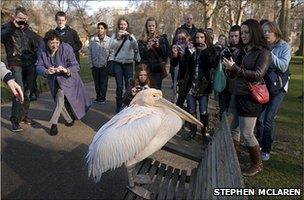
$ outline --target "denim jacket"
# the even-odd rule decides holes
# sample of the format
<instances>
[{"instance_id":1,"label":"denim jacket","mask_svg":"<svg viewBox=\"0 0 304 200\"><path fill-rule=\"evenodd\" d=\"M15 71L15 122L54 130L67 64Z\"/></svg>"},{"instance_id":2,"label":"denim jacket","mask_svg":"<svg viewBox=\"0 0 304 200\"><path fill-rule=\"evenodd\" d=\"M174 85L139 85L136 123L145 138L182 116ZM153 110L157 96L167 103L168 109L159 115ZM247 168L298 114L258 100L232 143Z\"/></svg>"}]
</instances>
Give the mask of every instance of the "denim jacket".
<instances>
[{"instance_id":1,"label":"denim jacket","mask_svg":"<svg viewBox=\"0 0 304 200\"><path fill-rule=\"evenodd\" d=\"M91 38L89 45L88 60L88 64L90 68L95 67L99 67L97 68L104 67L105 67L109 56L109 49L111 38L107 36L104 37L103 41L100 41L99 37L97 36L95 36Z\"/></svg>"},{"instance_id":2,"label":"denim jacket","mask_svg":"<svg viewBox=\"0 0 304 200\"><path fill-rule=\"evenodd\" d=\"M291 50L290 45L286 42L282 40L280 40L276 45L272 46L270 46L272 59L272 62L269 68L274 68L279 70L283 73L287 71L289 68L289 64L291 57ZM285 86L284 85L284 89L287 93L288 87L288 80Z\"/></svg>"}]
</instances>

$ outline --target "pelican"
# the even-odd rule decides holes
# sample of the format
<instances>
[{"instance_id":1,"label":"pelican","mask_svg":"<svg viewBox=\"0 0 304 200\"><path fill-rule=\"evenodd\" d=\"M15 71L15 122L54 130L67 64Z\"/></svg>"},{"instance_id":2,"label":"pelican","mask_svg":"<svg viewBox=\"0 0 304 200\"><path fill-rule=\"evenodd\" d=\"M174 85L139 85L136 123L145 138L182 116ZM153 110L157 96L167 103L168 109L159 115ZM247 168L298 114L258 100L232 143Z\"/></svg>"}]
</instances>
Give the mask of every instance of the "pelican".
<instances>
[{"instance_id":1,"label":"pelican","mask_svg":"<svg viewBox=\"0 0 304 200\"><path fill-rule=\"evenodd\" d=\"M182 119L203 127L203 124L187 112L163 98L161 90L151 89L147 89L139 92L130 103L130 106L121 111L105 124L101 127L94 137L86 157L87 161L89 176L93 178L97 183L100 180L102 173L119 167L124 164L127 168L129 183L128 189L140 196L147 199L151 198L151 192L140 186L135 184L147 184L152 182L148 175L136 175L134 172L135 165L163 147L182 127Z\"/></svg>"}]
</instances>

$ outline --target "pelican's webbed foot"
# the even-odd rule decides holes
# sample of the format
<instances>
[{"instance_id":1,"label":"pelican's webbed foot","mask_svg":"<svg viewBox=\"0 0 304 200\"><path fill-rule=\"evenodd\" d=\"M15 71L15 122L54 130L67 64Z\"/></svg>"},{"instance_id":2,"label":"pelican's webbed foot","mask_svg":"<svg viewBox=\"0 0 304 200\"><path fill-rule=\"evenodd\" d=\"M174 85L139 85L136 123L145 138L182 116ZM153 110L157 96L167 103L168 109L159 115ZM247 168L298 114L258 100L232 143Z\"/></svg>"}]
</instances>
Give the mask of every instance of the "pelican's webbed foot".
<instances>
[{"instance_id":1,"label":"pelican's webbed foot","mask_svg":"<svg viewBox=\"0 0 304 200\"><path fill-rule=\"evenodd\" d=\"M134 185L136 186L130 187L131 186L127 186L128 189L137 195L145 199L151 199L151 197L152 193L148 190L142 187L138 186Z\"/></svg>"}]
</instances>

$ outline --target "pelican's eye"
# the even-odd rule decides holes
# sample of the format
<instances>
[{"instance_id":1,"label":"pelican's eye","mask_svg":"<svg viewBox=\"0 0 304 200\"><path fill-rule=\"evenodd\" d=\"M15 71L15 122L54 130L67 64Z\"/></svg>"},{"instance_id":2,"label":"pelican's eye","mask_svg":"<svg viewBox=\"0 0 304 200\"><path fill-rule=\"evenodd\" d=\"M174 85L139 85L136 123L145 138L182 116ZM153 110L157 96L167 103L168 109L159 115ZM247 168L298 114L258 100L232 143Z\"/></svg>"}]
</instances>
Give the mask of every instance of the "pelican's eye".
<instances>
[{"instance_id":1,"label":"pelican's eye","mask_svg":"<svg viewBox=\"0 0 304 200\"><path fill-rule=\"evenodd\" d=\"M157 95L153 95L154 99L156 96Z\"/></svg>"}]
</instances>

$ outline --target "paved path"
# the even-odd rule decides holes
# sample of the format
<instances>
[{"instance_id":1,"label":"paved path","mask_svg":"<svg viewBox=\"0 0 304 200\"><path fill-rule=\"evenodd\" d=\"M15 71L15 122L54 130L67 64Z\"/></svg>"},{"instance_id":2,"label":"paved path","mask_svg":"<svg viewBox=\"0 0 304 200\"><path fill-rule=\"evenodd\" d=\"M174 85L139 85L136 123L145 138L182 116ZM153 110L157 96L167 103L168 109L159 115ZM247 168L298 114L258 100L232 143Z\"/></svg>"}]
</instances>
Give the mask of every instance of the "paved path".
<instances>
[{"instance_id":1,"label":"paved path","mask_svg":"<svg viewBox=\"0 0 304 200\"><path fill-rule=\"evenodd\" d=\"M88 180L85 162L85 156L89 145L96 131L107 121L112 117L115 109L115 83L113 78L109 80L109 88L107 97L108 101L103 105L94 104L85 117L81 121L76 121L74 127L65 127L62 118L58 126L59 134L53 137L48 135L50 127L49 121L54 104L51 95L47 92L42 94L38 100L32 103L29 116L37 122L33 126L21 124L25 131L19 133L11 133L11 125L9 120L11 104L3 104L1 107L1 149L2 153L1 166L1 199L98 199L121 199L125 190L127 183L126 169L122 167L104 174L100 182L96 184ZM190 171L192 168L196 167L197 163L179 156L161 150L152 155L152 157L171 166ZM169 99L171 84L169 78L164 80L164 87L163 89L165 98ZM94 87L92 83L86 84L87 90L91 97L95 97Z\"/></svg>"}]
</instances>

